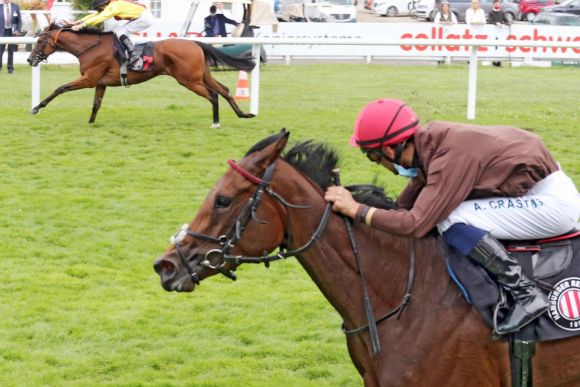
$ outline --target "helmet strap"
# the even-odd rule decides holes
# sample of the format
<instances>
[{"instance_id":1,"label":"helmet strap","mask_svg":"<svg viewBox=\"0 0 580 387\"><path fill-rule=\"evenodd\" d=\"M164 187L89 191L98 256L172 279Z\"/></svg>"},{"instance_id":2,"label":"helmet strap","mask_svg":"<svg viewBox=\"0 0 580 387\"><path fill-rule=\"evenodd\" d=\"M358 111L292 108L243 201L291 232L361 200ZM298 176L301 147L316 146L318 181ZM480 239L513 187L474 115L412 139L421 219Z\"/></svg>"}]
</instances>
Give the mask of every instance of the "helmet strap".
<instances>
[{"instance_id":1,"label":"helmet strap","mask_svg":"<svg viewBox=\"0 0 580 387\"><path fill-rule=\"evenodd\" d=\"M422 171L422 166L421 166L418 154L415 149L414 151L412 165L411 167L414 168L420 168Z\"/></svg>"}]
</instances>

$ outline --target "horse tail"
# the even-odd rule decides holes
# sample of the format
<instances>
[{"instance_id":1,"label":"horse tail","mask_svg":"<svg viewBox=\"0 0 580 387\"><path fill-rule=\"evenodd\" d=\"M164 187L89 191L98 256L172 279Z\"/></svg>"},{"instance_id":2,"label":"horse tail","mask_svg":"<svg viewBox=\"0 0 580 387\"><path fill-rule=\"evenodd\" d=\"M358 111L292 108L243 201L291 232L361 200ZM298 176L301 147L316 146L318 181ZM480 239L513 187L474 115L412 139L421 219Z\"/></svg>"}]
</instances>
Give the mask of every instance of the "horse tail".
<instances>
[{"instance_id":1,"label":"horse tail","mask_svg":"<svg viewBox=\"0 0 580 387\"><path fill-rule=\"evenodd\" d=\"M194 42L201 47L205 55L206 59L206 63L212 66L225 65L242 71L251 72L255 66L255 62L252 58L234 57L224 53L211 45L205 43L199 42Z\"/></svg>"}]
</instances>

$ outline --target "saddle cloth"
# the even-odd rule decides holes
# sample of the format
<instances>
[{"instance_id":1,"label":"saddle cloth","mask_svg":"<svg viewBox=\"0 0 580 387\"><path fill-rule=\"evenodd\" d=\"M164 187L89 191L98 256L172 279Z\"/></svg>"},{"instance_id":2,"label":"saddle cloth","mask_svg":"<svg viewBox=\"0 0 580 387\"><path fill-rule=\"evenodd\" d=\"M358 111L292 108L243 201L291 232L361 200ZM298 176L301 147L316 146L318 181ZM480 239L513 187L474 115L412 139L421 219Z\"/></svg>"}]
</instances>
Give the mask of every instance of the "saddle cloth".
<instances>
[{"instance_id":1,"label":"saddle cloth","mask_svg":"<svg viewBox=\"0 0 580 387\"><path fill-rule=\"evenodd\" d=\"M142 61L142 67L138 68L128 68L132 71L145 72L154 70L153 64L154 60L155 42L146 42L146 43L135 45L135 51L137 55L141 57ZM126 63L128 59L128 55L124 46L117 38L116 40L115 55L120 64Z\"/></svg>"},{"instance_id":2,"label":"saddle cloth","mask_svg":"<svg viewBox=\"0 0 580 387\"><path fill-rule=\"evenodd\" d=\"M540 241L503 241L506 248L520 263L526 275L535 280L537 285L550 299L550 308L546 313L525 327L517 334L521 339L543 341L561 339L580 335L580 231L576 230L565 235ZM482 266L447 246L446 263L450 276L458 285L467 301L477 309L489 327L494 329L494 312L498 303L502 298L502 291ZM507 309L499 308L496 321L501 321L505 316Z\"/></svg>"}]
</instances>

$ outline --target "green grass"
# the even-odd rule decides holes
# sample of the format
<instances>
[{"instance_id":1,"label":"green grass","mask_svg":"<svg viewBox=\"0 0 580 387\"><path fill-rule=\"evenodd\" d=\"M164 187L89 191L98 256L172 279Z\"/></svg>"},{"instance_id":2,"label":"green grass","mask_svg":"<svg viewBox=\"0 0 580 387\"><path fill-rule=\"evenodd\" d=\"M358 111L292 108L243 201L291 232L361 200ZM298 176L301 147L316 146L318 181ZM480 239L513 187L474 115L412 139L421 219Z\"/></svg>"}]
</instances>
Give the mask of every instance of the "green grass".
<instances>
[{"instance_id":1,"label":"green grass","mask_svg":"<svg viewBox=\"0 0 580 387\"><path fill-rule=\"evenodd\" d=\"M227 158L239 159L252 144L285 126L294 141L314 138L332 144L342 156L343 183L379 182L393 195L401 190L405 182L374 166L346 143L357 113L367 101L381 97L396 97L406 100L425 122L436 119L466 121L467 68L463 66L304 65L288 66L267 65L262 71L260 115L252 120L239 120L222 100L222 129L212 129L210 104L165 77L129 89L108 89L96 125L88 125L93 90L72 92L58 97L37 116L30 116L30 70L21 65L12 76L0 72L0 186L0 210L4 218L0 230L1 272L0 293L0 381L3 386L159 385L224 386L357 386L362 384L348 356L338 317L294 259L273 264L269 270L256 266L241 266L236 284L214 276L190 295L163 292L150 264L169 246L168 238L183 223L192 219L206 194L226 168ZM576 184L580 185L580 143L578 139L580 72L574 68L479 68L477 124L507 124L527 128L541 135ZM79 74L75 66L45 66L42 70L42 98ZM234 88L237 72L217 72L215 77Z\"/></svg>"}]
</instances>

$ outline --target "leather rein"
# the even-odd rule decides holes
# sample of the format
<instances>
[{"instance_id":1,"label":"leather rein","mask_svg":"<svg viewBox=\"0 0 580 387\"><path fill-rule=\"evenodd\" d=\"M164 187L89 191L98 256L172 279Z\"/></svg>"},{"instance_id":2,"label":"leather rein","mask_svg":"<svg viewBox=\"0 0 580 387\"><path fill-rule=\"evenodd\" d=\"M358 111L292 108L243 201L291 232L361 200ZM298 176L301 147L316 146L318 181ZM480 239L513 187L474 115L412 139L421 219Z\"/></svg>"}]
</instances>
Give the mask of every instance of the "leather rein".
<instances>
[{"instance_id":1,"label":"leather rein","mask_svg":"<svg viewBox=\"0 0 580 387\"><path fill-rule=\"evenodd\" d=\"M226 267L226 263L252 263L256 264L263 263L268 267L270 262L295 256L309 249L321 236L325 229L328 222L333 204L327 203L318 226L308 241L300 247L292 250L285 250L281 245L278 253L271 255L266 254L256 257L237 255L230 255L229 251L240 241L246 225L251 219L263 224L268 223L257 218L256 212L265 192L280 203L286 208L307 209L313 206L292 204L270 188L270 182L275 168L276 162L267 167L261 179L252 174L232 160L227 160L230 167L247 180L255 184L257 188L236 220L227 233L216 237L188 230L189 224L184 224L180 230L170 238L182 263L194 283L199 284L200 280L198 275L191 267L182 249L182 241L188 236L219 245L221 248L212 249L206 252L200 266L212 269L232 280L238 279L234 272ZM343 322L341 331L348 336L361 334L370 331L374 354L380 353L380 347L376 325L395 315L399 319L405 307L411 299L414 282L415 270L415 244L414 240L410 243L409 269L406 292L398 306L376 320L370 303L365 302L368 324L354 329L347 329ZM366 301L369 301L364 276L361 270L356 244L349 220L345 219L350 240L357 266L357 271L361 280ZM333 178L336 184L340 184L337 173ZM219 263L214 265L211 261L217 259Z\"/></svg>"}]
</instances>

